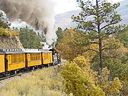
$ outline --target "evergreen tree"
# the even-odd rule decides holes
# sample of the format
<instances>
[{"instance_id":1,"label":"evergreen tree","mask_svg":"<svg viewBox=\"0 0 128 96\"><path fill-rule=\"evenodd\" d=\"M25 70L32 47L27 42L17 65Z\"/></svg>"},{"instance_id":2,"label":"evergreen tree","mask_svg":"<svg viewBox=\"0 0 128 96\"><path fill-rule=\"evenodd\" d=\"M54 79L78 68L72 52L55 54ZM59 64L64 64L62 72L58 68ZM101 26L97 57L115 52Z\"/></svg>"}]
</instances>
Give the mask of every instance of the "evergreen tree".
<instances>
[{"instance_id":1,"label":"evergreen tree","mask_svg":"<svg viewBox=\"0 0 128 96\"><path fill-rule=\"evenodd\" d=\"M61 40L64 36L64 32L63 31L59 26L56 32L58 39L57 37L57 41L56 45L61 42Z\"/></svg>"},{"instance_id":2,"label":"evergreen tree","mask_svg":"<svg viewBox=\"0 0 128 96\"><path fill-rule=\"evenodd\" d=\"M37 49L38 49L42 48L41 43L40 45L41 39L39 36L37 36L36 32L33 31L33 29L29 29L27 26L24 28L20 28L20 30L19 34L20 40L24 48Z\"/></svg>"},{"instance_id":3,"label":"evergreen tree","mask_svg":"<svg viewBox=\"0 0 128 96\"><path fill-rule=\"evenodd\" d=\"M72 18L75 22L79 22L78 23L77 29L84 31L87 34L89 34L89 38L92 40L97 39L99 40L96 42L92 42L92 41L88 44L98 44L99 48L100 49L96 52L99 54L100 64L100 70L103 69L103 51L106 50L113 49L119 47L114 43L115 42L104 45L102 41L107 38L111 35L120 32L122 32L127 29L126 25L117 25L121 20L120 15L115 11L120 5L120 3L110 4L112 3L107 2L104 0L96 0L96 4L91 3L91 1L83 0L77 0L78 3L80 8L82 9L81 14L80 12L78 16L74 16L73 14ZM96 51L95 49L94 51Z\"/></svg>"},{"instance_id":4,"label":"evergreen tree","mask_svg":"<svg viewBox=\"0 0 128 96\"><path fill-rule=\"evenodd\" d=\"M0 12L0 27L2 28L6 28L4 29L8 28L9 28L9 27L11 24L12 23L4 22L3 18L4 20L3 15L3 14L4 13Z\"/></svg>"},{"instance_id":5,"label":"evergreen tree","mask_svg":"<svg viewBox=\"0 0 128 96\"><path fill-rule=\"evenodd\" d=\"M125 32L115 34L114 36L115 38L120 40L120 42L124 44L124 47L128 48L128 31L123 31Z\"/></svg>"}]
</instances>

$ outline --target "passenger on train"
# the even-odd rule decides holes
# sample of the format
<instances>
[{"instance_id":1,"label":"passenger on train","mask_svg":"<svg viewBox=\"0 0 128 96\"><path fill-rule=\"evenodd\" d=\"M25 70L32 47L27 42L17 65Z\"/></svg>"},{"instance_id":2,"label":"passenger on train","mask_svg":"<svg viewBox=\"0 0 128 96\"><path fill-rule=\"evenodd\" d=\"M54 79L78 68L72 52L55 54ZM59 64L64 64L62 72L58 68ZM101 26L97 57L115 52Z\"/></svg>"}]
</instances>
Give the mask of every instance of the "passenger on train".
<instances>
[{"instance_id":1,"label":"passenger on train","mask_svg":"<svg viewBox=\"0 0 128 96\"><path fill-rule=\"evenodd\" d=\"M5 54L5 69L7 69L8 60Z\"/></svg>"}]
</instances>

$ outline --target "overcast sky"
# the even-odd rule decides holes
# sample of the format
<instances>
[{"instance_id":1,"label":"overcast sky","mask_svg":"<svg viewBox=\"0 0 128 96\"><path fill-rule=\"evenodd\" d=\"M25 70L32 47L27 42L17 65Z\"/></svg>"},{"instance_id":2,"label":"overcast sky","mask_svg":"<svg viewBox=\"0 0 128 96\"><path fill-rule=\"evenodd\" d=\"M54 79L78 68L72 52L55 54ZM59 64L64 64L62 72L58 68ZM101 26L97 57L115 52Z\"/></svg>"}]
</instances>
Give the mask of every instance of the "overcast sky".
<instances>
[{"instance_id":1,"label":"overcast sky","mask_svg":"<svg viewBox=\"0 0 128 96\"><path fill-rule=\"evenodd\" d=\"M55 10L56 14L64 13L65 12L73 10L79 9L77 6L76 0L54 0L56 1L56 5ZM122 1L124 0L110 0L108 1L115 2Z\"/></svg>"},{"instance_id":2,"label":"overcast sky","mask_svg":"<svg viewBox=\"0 0 128 96\"><path fill-rule=\"evenodd\" d=\"M76 2L76 0L54 0L56 5L55 8L55 15L66 12L73 10L79 9L80 8L76 6L78 6ZM20 26L26 26L26 23L24 22L21 23L20 21L20 23L16 21L12 23L11 22L11 26L17 27ZM109 1L114 2L122 1L124 0L111 0Z\"/></svg>"}]
</instances>

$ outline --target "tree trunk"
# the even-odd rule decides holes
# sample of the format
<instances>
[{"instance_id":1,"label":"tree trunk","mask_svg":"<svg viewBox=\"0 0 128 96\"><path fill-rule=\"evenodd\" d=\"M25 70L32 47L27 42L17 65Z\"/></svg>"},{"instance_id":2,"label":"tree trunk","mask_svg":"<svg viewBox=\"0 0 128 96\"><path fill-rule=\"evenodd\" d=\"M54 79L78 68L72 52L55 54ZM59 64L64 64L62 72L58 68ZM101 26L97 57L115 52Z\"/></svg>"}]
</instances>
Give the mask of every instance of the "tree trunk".
<instances>
[{"instance_id":1,"label":"tree trunk","mask_svg":"<svg viewBox=\"0 0 128 96\"><path fill-rule=\"evenodd\" d=\"M99 40L99 51L100 63L100 72L103 68L103 64L102 57L102 41L100 37Z\"/></svg>"},{"instance_id":2,"label":"tree trunk","mask_svg":"<svg viewBox=\"0 0 128 96\"><path fill-rule=\"evenodd\" d=\"M100 73L103 68L102 53L102 40L100 36L99 37L99 52L100 62L99 69ZM96 0L97 13L97 17L99 18L99 17L98 8L99 10L98 0ZM98 19L98 25L97 23L98 29L98 33L99 35L101 31L100 28L100 21Z\"/></svg>"}]
</instances>

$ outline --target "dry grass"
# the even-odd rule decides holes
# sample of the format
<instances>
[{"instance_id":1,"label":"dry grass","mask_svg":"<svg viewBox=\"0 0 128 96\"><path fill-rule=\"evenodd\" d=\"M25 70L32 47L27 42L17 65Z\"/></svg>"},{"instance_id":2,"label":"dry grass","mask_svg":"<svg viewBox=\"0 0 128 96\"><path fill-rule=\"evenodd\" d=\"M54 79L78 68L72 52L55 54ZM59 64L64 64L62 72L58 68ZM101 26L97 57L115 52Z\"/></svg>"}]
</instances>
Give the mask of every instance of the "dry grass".
<instances>
[{"instance_id":1,"label":"dry grass","mask_svg":"<svg viewBox=\"0 0 128 96\"><path fill-rule=\"evenodd\" d=\"M5 86L1 88L0 92L0 96L66 96L66 95L63 91L62 81L63 79L60 74L60 69L56 66L48 68L43 68L42 70L38 70L23 78L17 79L18 80L8 82Z\"/></svg>"}]
</instances>

